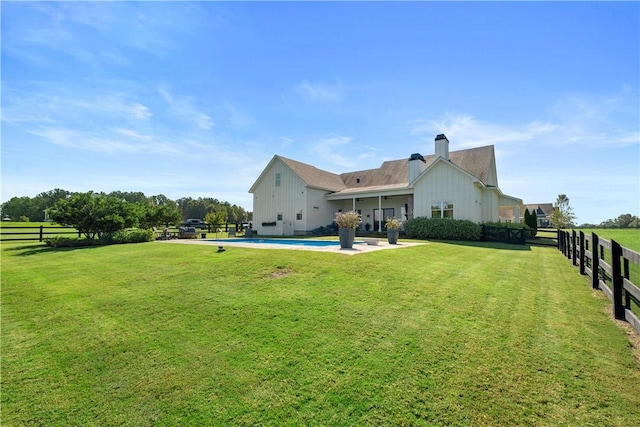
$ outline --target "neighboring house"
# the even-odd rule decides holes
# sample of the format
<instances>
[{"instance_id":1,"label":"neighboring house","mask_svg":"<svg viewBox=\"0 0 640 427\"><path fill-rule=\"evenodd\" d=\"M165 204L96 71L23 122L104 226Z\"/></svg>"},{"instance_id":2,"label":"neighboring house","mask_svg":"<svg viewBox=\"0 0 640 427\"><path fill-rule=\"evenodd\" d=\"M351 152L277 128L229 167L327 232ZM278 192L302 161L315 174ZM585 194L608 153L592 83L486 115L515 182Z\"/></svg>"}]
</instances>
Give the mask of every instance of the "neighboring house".
<instances>
[{"instance_id":1,"label":"neighboring house","mask_svg":"<svg viewBox=\"0 0 640 427\"><path fill-rule=\"evenodd\" d=\"M554 207L552 203L545 203L541 204L528 204L524 206L529 212L531 215L535 211L537 218L537 223L538 227L550 227L551 223L549 219L551 215L557 208Z\"/></svg>"},{"instance_id":2,"label":"neighboring house","mask_svg":"<svg viewBox=\"0 0 640 427\"><path fill-rule=\"evenodd\" d=\"M287 235L306 234L319 227L333 223L336 212L355 210L362 215L361 228L382 231L386 217L395 217L405 220L417 217L434 217L464 219L479 223L505 221L519 222L524 208L521 199L506 195L499 189L493 145L471 149L449 152L449 142L445 135L438 135L435 139L435 154L426 156L414 153L410 158L383 162L380 168L337 174L322 170L310 165L276 155L272 158L249 191L253 196L253 227L259 234L272 235Z\"/></svg>"}]
</instances>

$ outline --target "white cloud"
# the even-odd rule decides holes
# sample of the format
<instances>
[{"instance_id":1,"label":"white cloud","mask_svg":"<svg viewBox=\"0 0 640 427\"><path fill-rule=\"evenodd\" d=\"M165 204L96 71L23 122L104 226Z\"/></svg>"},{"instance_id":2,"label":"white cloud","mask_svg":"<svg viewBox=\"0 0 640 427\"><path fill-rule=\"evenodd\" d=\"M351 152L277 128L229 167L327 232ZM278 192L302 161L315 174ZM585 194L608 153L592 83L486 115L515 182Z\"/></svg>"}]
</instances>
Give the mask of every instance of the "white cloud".
<instances>
[{"instance_id":1,"label":"white cloud","mask_svg":"<svg viewBox=\"0 0 640 427\"><path fill-rule=\"evenodd\" d=\"M250 126L252 122L250 115L244 111L240 110L237 106L228 101L223 99L222 102L223 105L229 114L228 123L231 127L238 128L246 128Z\"/></svg>"},{"instance_id":2,"label":"white cloud","mask_svg":"<svg viewBox=\"0 0 640 427\"><path fill-rule=\"evenodd\" d=\"M306 80L293 86L293 90L295 94L305 99L316 102L337 102L342 100L345 91L343 86L340 81L332 84L311 83Z\"/></svg>"},{"instance_id":3,"label":"white cloud","mask_svg":"<svg viewBox=\"0 0 640 427\"><path fill-rule=\"evenodd\" d=\"M286 137L280 137L280 139L282 142L281 147L286 147L290 145L294 142L294 139Z\"/></svg>"},{"instance_id":4,"label":"white cloud","mask_svg":"<svg viewBox=\"0 0 640 427\"><path fill-rule=\"evenodd\" d=\"M39 130L33 130L28 133L39 136L51 143L59 146L106 154L124 153L129 154L143 153L169 155L179 155L182 151L177 144L156 139L150 135L143 135L128 129L110 129L103 132L95 132L75 129L46 127Z\"/></svg>"},{"instance_id":5,"label":"white cloud","mask_svg":"<svg viewBox=\"0 0 640 427\"><path fill-rule=\"evenodd\" d=\"M352 167L354 163L352 157L336 151L336 147L343 147L349 145L351 142L352 138L339 135L331 135L314 141L312 151L323 159L332 163L333 164L346 167Z\"/></svg>"},{"instance_id":6,"label":"white cloud","mask_svg":"<svg viewBox=\"0 0 640 427\"><path fill-rule=\"evenodd\" d=\"M638 113L637 98L623 90L620 94L603 97L597 97L581 94L566 95L558 99L548 112L540 112L541 115L547 114L548 118L517 124L488 123L468 114L448 114L436 119L413 121L410 130L411 134L418 135L434 136L439 133L444 133L457 147L466 148L483 145L497 144L508 144L514 147L532 146L545 147L554 147L571 144L578 144L582 147L622 147L636 145L640 142L640 133L638 129Z\"/></svg>"},{"instance_id":7,"label":"white cloud","mask_svg":"<svg viewBox=\"0 0 640 427\"><path fill-rule=\"evenodd\" d=\"M498 145L502 143L518 144L520 146L527 145L540 138L546 138L559 131L558 125L536 121L519 126L495 124L481 121L469 115L462 114L458 115L447 115L440 119L425 121L416 121L411 128L411 135L423 135L435 137L436 134L444 133L455 146L461 148L468 148L489 145Z\"/></svg>"},{"instance_id":8,"label":"white cloud","mask_svg":"<svg viewBox=\"0 0 640 427\"><path fill-rule=\"evenodd\" d=\"M345 168L350 170L361 168L364 163L367 159L371 159L374 155L371 151L378 151L377 149L360 145L361 144L354 144L351 137L336 134L329 135L311 142L312 147L311 151L314 153L314 157L324 160L325 166L328 170L332 170L336 167ZM312 163L317 165L317 162Z\"/></svg>"},{"instance_id":9,"label":"white cloud","mask_svg":"<svg viewBox=\"0 0 640 427\"><path fill-rule=\"evenodd\" d=\"M149 119L152 115L148 107L138 103L135 103L130 106L130 110L133 116L137 118L137 119L144 120Z\"/></svg>"},{"instance_id":10,"label":"white cloud","mask_svg":"<svg viewBox=\"0 0 640 427\"><path fill-rule=\"evenodd\" d=\"M169 104L172 114L178 118L185 119L196 125L199 129L209 130L211 129L216 125L208 115L201 111L194 105L195 101L189 97L175 97L166 86L159 86L158 91L162 98Z\"/></svg>"}]
</instances>

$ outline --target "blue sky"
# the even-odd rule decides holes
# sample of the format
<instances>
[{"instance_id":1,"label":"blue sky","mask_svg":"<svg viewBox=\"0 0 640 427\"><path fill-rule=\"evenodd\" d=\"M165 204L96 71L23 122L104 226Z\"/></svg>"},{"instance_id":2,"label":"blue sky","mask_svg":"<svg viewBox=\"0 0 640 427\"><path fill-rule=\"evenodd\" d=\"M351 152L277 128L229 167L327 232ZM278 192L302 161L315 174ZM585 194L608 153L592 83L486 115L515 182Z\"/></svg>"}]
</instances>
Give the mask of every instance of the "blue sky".
<instances>
[{"instance_id":1,"label":"blue sky","mask_svg":"<svg viewBox=\"0 0 640 427\"><path fill-rule=\"evenodd\" d=\"M275 153L336 173L375 168L384 160L406 158L412 153L433 154L435 134L446 133L452 150L495 144L500 189L529 203L554 202L559 193L567 194L579 222L600 222L627 212L640 216L640 2L553 2L366 2L234 2L2 2L2 201L58 188L74 191L139 191L171 197L213 197L252 210L250 187Z\"/></svg>"}]
</instances>

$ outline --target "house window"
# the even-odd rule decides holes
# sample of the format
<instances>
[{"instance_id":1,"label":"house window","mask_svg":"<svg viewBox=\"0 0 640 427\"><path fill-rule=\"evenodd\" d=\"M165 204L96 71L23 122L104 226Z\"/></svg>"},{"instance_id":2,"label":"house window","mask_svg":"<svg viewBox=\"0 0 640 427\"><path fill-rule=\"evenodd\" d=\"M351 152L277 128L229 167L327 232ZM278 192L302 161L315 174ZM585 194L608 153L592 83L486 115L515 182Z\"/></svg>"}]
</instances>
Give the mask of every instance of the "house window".
<instances>
[{"instance_id":1,"label":"house window","mask_svg":"<svg viewBox=\"0 0 640 427\"><path fill-rule=\"evenodd\" d=\"M443 217L445 218L449 218L453 219L454 217L454 207L453 203L445 202L443 202L443 206L444 208L443 213Z\"/></svg>"},{"instance_id":2,"label":"house window","mask_svg":"<svg viewBox=\"0 0 640 427\"><path fill-rule=\"evenodd\" d=\"M446 201L439 201L432 203L431 211L431 218L454 218L454 204Z\"/></svg>"},{"instance_id":3,"label":"house window","mask_svg":"<svg viewBox=\"0 0 640 427\"><path fill-rule=\"evenodd\" d=\"M282 221L283 217L283 214L282 213L278 213L277 215L277 219L278 221Z\"/></svg>"},{"instance_id":4,"label":"house window","mask_svg":"<svg viewBox=\"0 0 640 427\"><path fill-rule=\"evenodd\" d=\"M280 186L281 182L281 175L280 173L276 173L275 178L275 186L278 187Z\"/></svg>"},{"instance_id":5,"label":"house window","mask_svg":"<svg viewBox=\"0 0 640 427\"><path fill-rule=\"evenodd\" d=\"M442 211L441 202L433 202L431 208L431 218L441 218L442 216Z\"/></svg>"},{"instance_id":6,"label":"house window","mask_svg":"<svg viewBox=\"0 0 640 427\"><path fill-rule=\"evenodd\" d=\"M302 220L302 211L301 211L297 213L296 214L296 220Z\"/></svg>"}]
</instances>

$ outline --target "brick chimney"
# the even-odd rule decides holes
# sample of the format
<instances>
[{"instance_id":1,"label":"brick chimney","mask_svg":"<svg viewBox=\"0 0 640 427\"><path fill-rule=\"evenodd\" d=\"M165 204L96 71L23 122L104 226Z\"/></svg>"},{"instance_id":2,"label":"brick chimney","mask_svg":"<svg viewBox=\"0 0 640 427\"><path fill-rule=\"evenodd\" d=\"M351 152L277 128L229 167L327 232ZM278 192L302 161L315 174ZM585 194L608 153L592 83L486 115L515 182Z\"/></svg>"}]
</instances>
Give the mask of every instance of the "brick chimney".
<instances>
[{"instance_id":1,"label":"brick chimney","mask_svg":"<svg viewBox=\"0 0 640 427\"><path fill-rule=\"evenodd\" d=\"M438 157L442 157L446 160L449 160L449 142L447 138L444 134L438 134L435 139L435 154L436 160Z\"/></svg>"}]
</instances>

